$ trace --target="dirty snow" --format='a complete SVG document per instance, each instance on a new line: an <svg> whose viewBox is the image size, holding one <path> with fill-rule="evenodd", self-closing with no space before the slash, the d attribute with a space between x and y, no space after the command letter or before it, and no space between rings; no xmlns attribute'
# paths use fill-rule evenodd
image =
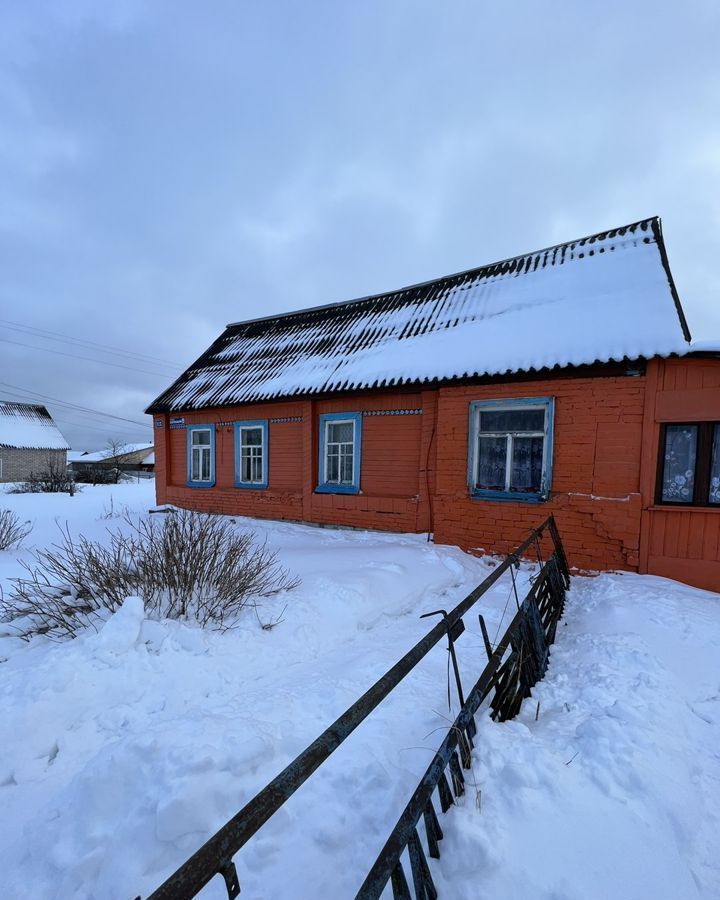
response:
<svg viewBox="0 0 720 900"><path fill-rule="evenodd" d="M140 598L130 598L103 628L64 645L0 638L0 784L0 880L3 898L124 898L148 894L429 629L419 613L454 604L491 569L491 562L426 542L423 536L325 530L287 524L238 520L238 526L255 528L304 581L293 594L265 601L257 618L249 612L235 631L222 635L183 624L145 620ZM710 898L720 896L717 832L720 777L720 597L661 579L626 574L574 580L548 674L516 721L500 725L478 715L478 738L465 800L442 817L441 860L430 862L442 898L573 900ZM448 720L446 651L438 646L236 857L244 897L253 898L353 897L441 739ZM45 546L56 536L56 519L89 536L100 536L124 507L140 513L152 504L152 484L86 487L76 495L0 495L0 507L9 506L36 524L24 550L0 553L0 581L5 587L32 545ZM474 612L458 645L466 685L482 666L484 652ZM501 581L480 605L493 637L512 610L508 585ZM223 898L225 889L217 880L201 896ZM259 625L281 619L270 631Z"/></svg>

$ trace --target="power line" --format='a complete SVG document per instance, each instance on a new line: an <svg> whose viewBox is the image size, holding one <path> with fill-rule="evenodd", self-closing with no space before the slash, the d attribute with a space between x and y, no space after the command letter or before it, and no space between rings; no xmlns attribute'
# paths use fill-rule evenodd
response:
<svg viewBox="0 0 720 900"><path fill-rule="evenodd" d="M99 426L81 422L75 422L71 420L67 420L53 416L53 421L60 423L71 425L78 428L93 430L106 434L106 436L114 430L117 431L127 431L127 433L137 434L138 429L131 429L127 426L114 426L116 427L110 426L103 428ZM148 445L152 443L152 441L148 441Z"/></svg>
<svg viewBox="0 0 720 900"><path fill-rule="evenodd" d="M0 382L0 385L10 388L23 394L27 394L59 405L59 406L89 413L93 413L100 416L125 422L143 427L148 427L148 423L130 419L111 414L82 405L60 400L56 398L13 385L5 382Z"/></svg>
<svg viewBox="0 0 720 900"><path fill-rule="evenodd" d="M26 344L22 342L15 341L5 338L0 338L0 342L11 344L35 350L46 353L65 356L75 360L81 360L88 361L102 365L118 368L166 379L172 376L159 372L151 372L120 364L107 361L90 358L48 348L44 348Z"/></svg>
<svg viewBox="0 0 720 900"><path fill-rule="evenodd" d="M29 334L45 335L52 336L48 339L77 344L108 351L114 354L134 358L143 361L166 365L177 371L177 363L129 350L115 347L53 331L0 318L0 323L7 328Z"/></svg>

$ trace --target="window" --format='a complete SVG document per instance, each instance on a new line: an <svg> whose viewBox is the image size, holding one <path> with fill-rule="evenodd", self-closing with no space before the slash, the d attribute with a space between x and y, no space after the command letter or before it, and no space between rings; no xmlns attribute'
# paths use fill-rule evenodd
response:
<svg viewBox="0 0 720 900"><path fill-rule="evenodd" d="M214 453L214 426L201 425L187 427L187 466L188 478L187 482L188 486L207 487L214 485L215 476Z"/></svg>
<svg viewBox="0 0 720 900"><path fill-rule="evenodd" d="M268 486L268 429L267 420L235 422L235 487L262 489Z"/></svg>
<svg viewBox="0 0 720 900"><path fill-rule="evenodd" d="M470 404L470 419L468 473L469 487L473 496L480 498L537 501L546 499L550 486L553 398L530 398L504 401L477 401Z"/></svg>
<svg viewBox="0 0 720 900"><path fill-rule="evenodd" d="M720 423L699 423L665 424L661 426L656 502L666 504L706 506L720 504Z"/></svg>
<svg viewBox="0 0 720 900"><path fill-rule="evenodd" d="M346 493L359 493L361 421L361 415L356 413L320 415L319 464L317 490L321 492Z"/></svg>

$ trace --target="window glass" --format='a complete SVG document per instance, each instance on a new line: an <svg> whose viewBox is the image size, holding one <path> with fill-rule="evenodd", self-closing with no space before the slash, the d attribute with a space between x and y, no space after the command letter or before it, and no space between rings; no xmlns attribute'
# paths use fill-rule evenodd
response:
<svg viewBox="0 0 720 900"><path fill-rule="evenodd" d="M521 409L513 410L509 409L501 410L483 410L480 415L480 431L487 432L544 432L545 418L545 409Z"/></svg>
<svg viewBox="0 0 720 900"><path fill-rule="evenodd" d="M328 442L353 442L353 422L340 422L338 423L328 423Z"/></svg>
<svg viewBox="0 0 720 900"><path fill-rule="evenodd" d="M480 435L478 441L478 459L476 487L487 490L505 490L507 451L507 440L506 436L494 437Z"/></svg>
<svg viewBox="0 0 720 900"><path fill-rule="evenodd" d="M692 503L694 488L698 425L667 425L665 435L665 449L663 465L662 494L662 501L681 503Z"/></svg>
<svg viewBox="0 0 720 900"><path fill-rule="evenodd" d="M543 447L544 442L543 437L529 437L515 436L512 440L512 460L510 490L529 493L539 493L541 489L542 479Z"/></svg>
<svg viewBox="0 0 720 900"><path fill-rule="evenodd" d="M241 428L242 440L243 445L250 446L262 446L262 427L254 427L252 428Z"/></svg>
<svg viewBox="0 0 720 900"><path fill-rule="evenodd" d="M326 483L342 485L352 485L354 471L354 422L329 422L327 426L326 437Z"/></svg>
<svg viewBox="0 0 720 900"><path fill-rule="evenodd" d="M197 482L210 482L212 477L212 468L211 453L212 441L210 429L195 429L190 432L190 481Z"/></svg>
<svg viewBox="0 0 720 900"><path fill-rule="evenodd" d="M708 498L710 503L720 503L720 424L714 424L713 431L712 450L709 489L709 496Z"/></svg>
<svg viewBox="0 0 720 900"><path fill-rule="evenodd" d="M263 482L262 461L262 428L240 428L241 442L241 465L240 480L245 483L259 483Z"/></svg>

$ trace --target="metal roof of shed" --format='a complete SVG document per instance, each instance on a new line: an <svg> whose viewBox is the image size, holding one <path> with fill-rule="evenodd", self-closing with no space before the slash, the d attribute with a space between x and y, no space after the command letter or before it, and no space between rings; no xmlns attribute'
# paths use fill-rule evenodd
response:
<svg viewBox="0 0 720 900"><path fill-rule="evenodd" d="M687 352L690 336L669 268L659 217L650 219L474 269L397 290L358 299L228 325L212 346L148 407L149 413L187 410L338 391L438 381Z"/></svg>
<svg viewBox="0 0 720 900"><path fill-rule="evenodd" d="M23 449L58 450L67 450L69 446L45 406L12 402L0 402L0 447Z"/></svg>

